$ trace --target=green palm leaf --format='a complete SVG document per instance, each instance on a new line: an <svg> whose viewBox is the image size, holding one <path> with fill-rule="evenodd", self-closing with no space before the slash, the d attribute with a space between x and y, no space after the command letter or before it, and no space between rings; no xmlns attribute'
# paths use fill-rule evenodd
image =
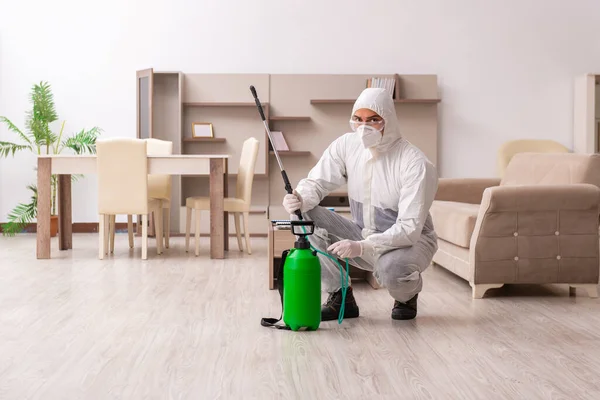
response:
<svg viewBox="0 0 600 400"><path fill-rule="evenodd" d="M37 187L34 185L29 185L26 187L33 192L30 203L26 204L19 204L8 214L8 222L2 225L3 234L6 236L14 236L23 230L27 224L31 223L37 214Z"/></svg>
<svg viewBox="0 0 600 400"><path fill-rule="evenodd" d="M19 135L26 143L31 144L31 142L29 138L13 123L7 118L3 116L0 116L0 122L2 122L6 123L9 130Z"/></svg>
<svg viewBox="0 0 600 400"><path fill-rule="evenodd" d="M33 86L30 99L33 104L32 110L27 113L27 126L29 130L29 135L38 146L49 146L55 141L57 137L51 130L49 125L58 119L58 118L50 85L46 82L42 82Z"/></svg>
<svg viewBox="0 0 600 400"><path fill-rule="evenodd" d="M27 149L30 147L27 145L21 145L9 142L6 142L0 141L0 157L4 157L5 158L9 156L10 155L14 156L14 154L18 151Z"/></svg>
<svg viewBox="0 0 600 400"><path fill-rule="evenodd" d="M72 149L77 154L82 154L86 153L93 154L96 152L96 142L97 138L102 132L99 128L95 127L91 129L86 131L85 128L73 136L64 141L63 144L64 147Z"/></svg>

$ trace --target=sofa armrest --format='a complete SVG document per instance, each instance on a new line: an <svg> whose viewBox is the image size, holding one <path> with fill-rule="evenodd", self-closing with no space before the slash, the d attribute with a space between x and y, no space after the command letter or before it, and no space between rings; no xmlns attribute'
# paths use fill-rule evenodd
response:
<svg viewBox="0 0 600 400"><path fill-rule="evenodd" d="M534 211L577 210L597 210L600 204L600 188L590 184L562 184L558 185L512 185L492 187L484 190L481 206L489 212L511 212Z"/></svg>
<svg viewBox="0 0 600 400"><path fill-rule="evenodd" d="M590 184L567 184L563 185L512 185L493 187L485 190L470 243L469 262L471 280L476 284L530 283L597 283L598 278L599 246L598 233L600 209L600 188Z"/></svg>
<svg viewBox="0 0 600 400"><path fill-rule="evenodd" d="M501 179L499 178L440 178L439 180L437 193L434 200L459 202L473 204L480 204L481 202L484 190L490 187L499 186Z"/></svg>

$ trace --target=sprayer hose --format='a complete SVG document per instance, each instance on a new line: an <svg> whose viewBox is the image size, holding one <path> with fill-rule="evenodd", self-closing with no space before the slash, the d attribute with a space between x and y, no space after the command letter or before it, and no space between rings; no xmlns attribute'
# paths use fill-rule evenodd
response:
<svg viewBox="0 0 600 400"><path fill-rule="evenodd" d="M310 246L312 250L329 258L333 260L338 266L340 270L340 277L342 293L342 302L339 313L338 318L338 324L342 323L345 310L345 305L346 295L348 287L349 269L349 263L347 258L345 258L346 270L346 275L344 280L343 268L336 257L334 257L322 251L315 248L311 244ZM301 227L306 234L306 230L304 226Z"/></svg>

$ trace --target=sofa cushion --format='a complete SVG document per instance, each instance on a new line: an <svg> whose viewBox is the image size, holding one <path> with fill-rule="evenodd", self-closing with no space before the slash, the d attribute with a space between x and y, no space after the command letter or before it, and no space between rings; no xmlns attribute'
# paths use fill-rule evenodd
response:
<svg viewBox="0 0 600 400"><path fill-rule="evenodd" d="M431 209L431 215L433 220L434 228L439 238L465 248L469 247L472 234L474 230L480 206L479 204L473 204L457 202L437 200L433 202Z"/></svg>

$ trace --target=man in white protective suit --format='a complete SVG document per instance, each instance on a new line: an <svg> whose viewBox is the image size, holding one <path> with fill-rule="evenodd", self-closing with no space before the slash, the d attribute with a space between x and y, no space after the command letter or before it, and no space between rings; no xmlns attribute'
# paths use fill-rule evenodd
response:
<svg viewBox="0 0 600 400"><path fill-rule="evenodd" d="M350 125L353 131L343 135L330 144L308 176L300 181L292 194L287 194L283 200L284 209L292 215L299 208L305 219L314 221L315 232L308 237L313 246L340 259L348 258L350 264L364 270L372 271L379 284L387 289L394 301L390 318L398 320L413 319L417 314L417 298L423 284L421 273L429 266L438 247L437 238L429 211L438 187L438 177L436 169L423 153L401 136L393 100L388 91L378 88L368 88L363 91L356 101L352 111ZM319 253L322 270L322 287L330 294L321 311L322 321L337 320L342 301L340 269L333 260ZM347 184L352 220L343 217L319 205L323 198L344 184ZM359 316L359 309L350 286L346 294L344 318L355 318Z"/></svg>

